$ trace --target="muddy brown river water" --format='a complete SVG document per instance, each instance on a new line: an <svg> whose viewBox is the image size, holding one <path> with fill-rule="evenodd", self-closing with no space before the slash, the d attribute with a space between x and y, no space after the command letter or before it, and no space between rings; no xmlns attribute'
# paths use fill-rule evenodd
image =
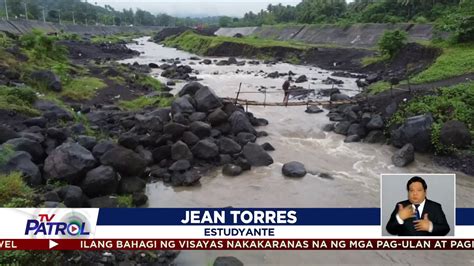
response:
<svg viewBox="0 0 474 266"><path fill-rule="evenodd" d="M381 173L454 173L449 169L436 166L429 155L416 154L416 161L406 168L395 167L391 162L391 157L395 149L389 145L356 143L343 143L344 136L333 133L322 132L322 126L330 122L326 116L327 112L316 114L306 114L304 106L294 107L276 107L250 106L249 110L257 117L266 118L270 125L257 129L267 131L270 136L257 139L258 143L270 142L276 150L270 153L276 163L266 167L257 167L237 177L227 177L222 175L219 169L201 179L201 184L193 187L179 188L168 187L161 182L148 184L149 207L362 207L380 207L380 183L379 178ZM327 251L280 252L273 251L183 251L176 261L180 265L210 265L216 256L227 255L234 255L247 265L275 264L286 265L339 264L391 264L395 263L412 264L474 264L474 256L472 252L436 251L360 251L349 252ZM320 81L330 76L331 72L314 67L293 65L284 63L269 65L221 66L200 64L195 60L195 65L190 66L200 74L193 74L222 97L234 97L241 82L243 91L256 92L261 86L268 87L267 102L281 101L283 97L281 86L286 77L274 79L266 78L264 73L292 71L298 75L306 74L309 81L297 85L312 89L332 88ZM192 62L189 58L196 55L148 42L146 37L128 47L144 53L139 57L122 61L131 63L136 62L143 64L154 63L161 64L160 60L175 58L186 59L183 64ZM474 177L456 172L457 207L474 207ZM289 179L282 176L281 171L282 164L291 161L301 161L311 173L300 179ZM342 92L352 95L357 93L356 79L333 77L344 81ZM239 98L263 101L263 93L243 93ZM166 83L167 79L160 77L160 70L153 70L152 75ZM186 83L178 83L172 92L177 92ZM320 178L317 173L328 173L332 178ZM228 58L209 58L220 60Z"/></svg>

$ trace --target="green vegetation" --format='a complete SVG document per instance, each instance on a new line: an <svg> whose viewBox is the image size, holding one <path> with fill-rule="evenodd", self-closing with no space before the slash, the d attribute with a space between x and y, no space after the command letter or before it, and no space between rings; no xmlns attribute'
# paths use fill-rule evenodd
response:
<svg viewBox="0 0 474 266"><path fill-rule="evenodd" d="M59 260L62 255L60 251L29 251L18 250L14 251L4 251L0 252L0 265L49 265L47 266L54 265L60 265Z"/></svg>
<svg viewBox="0 0 474 266"><path fill-rule="evenodd" d="M34 91L30 87L11 88L3 86L0 86L0 109L13 111L21 113L30 116L36 116L41 113L32 106L37 97Z"/></svg>
<svg viewBox="0 0 474 266"><path fill-rule="evenodd" d="M157 91L161 91L163 87L163 84L158 80L148 75L139 75L137 79L137 83L141 85Z"/></svg>
<svg viewBox="0 0 474 266"><path fill-rule="evenodd" d="M247 37L237 38L222 36L205 36L197 34L191 31L187 31L179 35L167 38L164 42L165 45L178 48L187 51L198 54L206 54L208 50L223 44L226 43L234 43L246 45L255 48L280 47L297 49L302 51L315 46L291 41L280 41L265 39L254 37Z"/></svg>
<svg viewBox="0 0 474 266"><path fill-rule="evenodd" d="M131 33L129 34L125 33L121 33L123 34L109 35L95 36L91 38L91 42L96 44L105 43L121 43L125 42L126 43L131 43L134 39L142 36L142 34L137 34Z"/></svg>
<svg viewBox="0 0 474 266"><path fill-rule="evenodd" d="M374 83L373 83L369 85L368 89L367 89L370 94L376 94L387 90L390 89L390 83L385 81L379 81Z"/></svg>
<svg viewBox="0 0 474 266"><path fill-rule="evenodd" d="M0 174L0 207L12 206L16 203L25 203L25 201L31 198L33 192L31 188L27 186L27 184L23 181L22 174L18 172L13 172L7 175L3 174Z"/></svg>
<svg viewBox="0 0 474 266"><path fill-rule="evenodd" d="M366 57L362 58L362 60L361 62L363 66L366 66L377 63L387 61L389 60L389 56L387 55L376 55L378 56Z"/></svg>
<svg viewBox="0 0 474 266"><path fill-rule="evenodd" d="M128 195L121 195L117 197L117 200L119 207L124 208L130 208L134 207L133 204L133 199L131 194L126 194Z"/></svg>
<svg viewBox="0 0 474 266"><path fill-rule="evenodd" d="M61 62L65 62L67 60L66 57L67 51L65 47L60 45L57 45L56 42L59 38L55 36L48 36L43 32L39 30L33 30L31 33L25 34L20 37L20 41L21 47L25 49L30 58L38 63L44 62L46 60L52 60Z"/></svg>
<svg viewBox="0 0 474 266"><path fill-rule="evenodd" d="M119 106L123 109L132 111L141 109L147 107L153 106L160 107L167 107L171 105L173 98L168 98L160 96L154 96L150 97L142 96L135 99L127 101L120 101ZM141 86L145 86L150 88L156 91L162 91L163 85L160 81L150 76L146 75L139 75L137 83L141 85Z"/></svg>
<svg viewBox="0 0 474 266"><path fill-rule="evenodd" d="M11 145L5 144L1 146L0 147L0 166L1 166L7 163L9 159L13 156L15 152Z"/></svg>
<svg viewBox="0 0 474 266"><path fill-rule="evenodd" d="M96 91L107 86L103 81L97 78L93 77L81 77L73 80L69 83L64 85L64 91L60 94L63 96L73 100L86 100L91 98L95 95Z"/></svg>
<svg viewBox="0 0 474 266"><path fill-rule="evenodd" d="M355 0L350 2L343 0L335 0L331 1L319 0L305 0L294 6L280 4L276 5L269 4L267 8L257 13L247 12L242 19L220 19L221 26L254 26L284 24L336 24L342 26L357 23L395 23L404 22L419 23L436 22L450 19L452 25L460 25L465 24L467 29L472 29L472 23L468 26L470 21L467 17L473 13L465 10L469 10L474 5L471 0L418 1L412 0L382 0L378 1L370 0ZM450 15L454 17L449 18Z"/></svg>
<svg viewBox="0 0 474 266"><path fill-rule="evenodd" d="M429 68L410 79L410 82L417 84L435 81L474 72L474 43L450 45L443 43L434 45L442 49L442 53L436 60L434 64L429 67Z"/></svg>
<svg viewBox="0 0 474 266"><path fill-rule="evenodd" d="M380 51L383 56L388 56L389 58L390 59L394 57L402 48L406 42L407 38L407 33L404 31L399 30L395 30L393 31L385 31L383 35L378 42L378 47Z"/></svg>
<svg viewBox="0 0 474 266"><path fill-rule="evenodd" d="M452 120L457 120L465 123L473 135L474 131L474 82L470 82L446 88L439 89L436 95L422 96L413 99L401 107L392 118L391 123L396 124L404 122L406 118L416 115L431 113L435 121L435 124L432 128L432 141L438 153L449 152L453 149L449 147L444 147L439 140L439 132L443 123Z"/></svg>

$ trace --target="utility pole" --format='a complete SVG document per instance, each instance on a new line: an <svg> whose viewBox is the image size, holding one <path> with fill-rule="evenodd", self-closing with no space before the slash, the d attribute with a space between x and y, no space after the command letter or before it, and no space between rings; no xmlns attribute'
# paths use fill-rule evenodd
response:
<svg viewBox="0 0 474 266"><path fill-rule="evenodd" d="M46 23L45 14L45 9L46 8L42 7L43 22L44 23Z"/></svg>
<svg viewBox="0 0 474 266"><path fill-rule="evenodd" d="M61 22L61 10L58 10L59 22L60 25L62 25Z"/></svg>
<svg viewBox="0 0 474 266"><path fill-rule="evenodd" d="M25 17L27 21L28 19L28 15L27 6L27 2L23 2L25 10Z"/></svg>
<svg viewBox="0 0 474 266"><path fill-rule="evenodd" d="M75 13L76 12L72 11L73 25L76 25L75 20Z"/></svg>
<svg viewBox="0 0 474 266"><path fill-rule="evenodd" d="M9 19L8 11L7 0L4 0L5 7L6 19L6 20L10 20Z"/></svg>

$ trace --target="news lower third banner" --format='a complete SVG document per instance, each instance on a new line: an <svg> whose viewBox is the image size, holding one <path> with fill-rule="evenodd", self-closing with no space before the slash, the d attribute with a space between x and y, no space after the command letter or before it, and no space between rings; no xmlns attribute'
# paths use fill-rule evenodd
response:
<svg viewBox="0 0 474 266"><path fill-rule="evenodd" d="M214 249L241 250L363 250L371 249L394 250L422 249L427 250L474 250L474 208L456 208L454 235L447 237L382 237L381 213L379 208L231 208L179 208L89 209L42 209L32 208L16 209L2 208L0 214L0 250L105 250L109 249L138 250L210 250Z"/></svg>

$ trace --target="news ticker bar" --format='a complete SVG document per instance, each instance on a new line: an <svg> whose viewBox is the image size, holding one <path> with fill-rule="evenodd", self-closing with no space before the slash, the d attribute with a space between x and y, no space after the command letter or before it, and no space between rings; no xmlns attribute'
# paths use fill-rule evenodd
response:
<svg viewBox="0 0 474 266"><path fill-rule="evenodd" d="M450 239L445 239L96 239L92 240L88 239L7 239L0 240L0 250L111 250L474 250L474 239Z"/></svg>

